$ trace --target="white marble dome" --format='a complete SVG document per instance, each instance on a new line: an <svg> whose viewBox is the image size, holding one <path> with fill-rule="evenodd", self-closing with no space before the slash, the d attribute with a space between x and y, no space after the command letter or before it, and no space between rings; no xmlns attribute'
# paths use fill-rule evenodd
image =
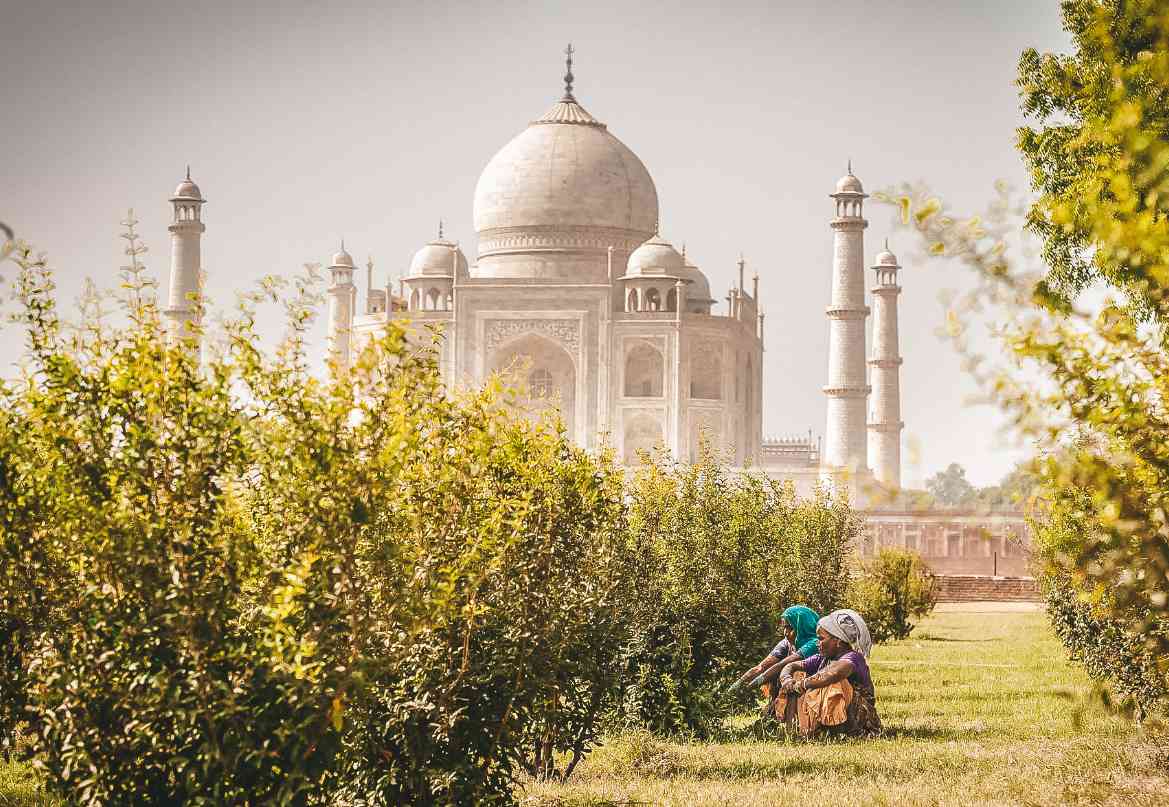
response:
<svg viewBox="0 0 1169 807"><path fill-rule="evenodd" d="M659 235L655 235L643 243L630 255L627 266L626 277L644 276L648 275L681 277L685 263L682 257L671 244Z"/></svg>
<svg viewBox="0 0 1169 807"><path fill-rule="evenodd" d="M462 278L468 275L468 263L463 253L454 242L440 238L426 244L414 254L409 271L409 277L420 277L424 276L447 277L457 276Z"/></svg>
<svg viewBox="0 0 1169 807"><path fill-rule="evenodd" d="M653 234L658 216L658 196L651 176L639 158L575 101L567 96L516 136L490 160L477 182L473 208L474 225L479 237L479 270L500 271L510 275L541 274L540 251L553 250L629 250ZM484 263L481 258L495 254L535 254L532 260L511 259Z"/></svg>
<svg viewBox="0 0 1169 807"><path fill-rule="evenodd" d="M354 267L354 262L350 254L342 248L341 250L333 255L331 266L342 267Z"/></svg>
<svg viewBox="0 0 1169 807"><path fill-rule="evenodd" d="M875 257L877 266L899 267L899 265L896 257L887 247Z"/></svg>

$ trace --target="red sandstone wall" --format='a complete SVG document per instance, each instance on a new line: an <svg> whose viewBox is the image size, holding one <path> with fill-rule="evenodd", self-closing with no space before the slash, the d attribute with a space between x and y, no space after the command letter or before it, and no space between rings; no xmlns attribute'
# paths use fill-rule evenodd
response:
<svg viewBox="0 0 1169 807"><path fill-rule="evenodd" d="M939 602L988 601L1038 601L1042 600L1036 581L1031 577L994 577L975 575L945 575L938 578Z"/></svg>

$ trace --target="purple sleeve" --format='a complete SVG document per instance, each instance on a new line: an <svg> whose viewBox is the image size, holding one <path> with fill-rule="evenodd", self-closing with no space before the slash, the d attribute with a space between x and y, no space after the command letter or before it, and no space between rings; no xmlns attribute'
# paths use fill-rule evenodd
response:
<svg viewBox="0 0 1169 807"><path fill-rule="evenodd" d="M865 686L872 688L873 684L870 671L866 660L863 655L855 651L850 651L841 656L841 660L846 660L850 662L854 669L854 673Z"/></svg>
<svg viewBox="0 0 1169 807"><path fill-rule="evenodd" d="M805 659L800 663L805 673L810 676L816 673L820 668L823 662L822 655L817 653Z"/></svg>

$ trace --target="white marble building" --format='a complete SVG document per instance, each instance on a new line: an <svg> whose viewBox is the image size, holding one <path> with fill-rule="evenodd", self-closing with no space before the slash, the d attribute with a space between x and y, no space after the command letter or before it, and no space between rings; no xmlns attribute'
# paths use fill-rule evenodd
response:
<svg viewBox="0 0 1169 807"><path fill-rule="evenodd" d="M367 264L362 295L354 282L355 263L343 246L330 262L329 342L332 359L343 366L389 320L406 320L418 334L431 325L441 333L441 367L448 384L477 384L498 370L519 378L534 408L557 405L569 434L582 446L611 445L624 463L636 463L640 451L662 446L684 462L695 458L703 434L731 465L762 467L770 474L794 480L802 491L824 476L899 485L900 405L896 311L897 259L886 250L877 259L875 356L866 354L867 307L865 300L863 186L851 171L837 183L829 224L835 240L829 307L828 415L823 447L812 437L764 441L762 434L763 315L758 306L758 276L747 279L741 258L735 285L717 306L705 274L659 233L659 201L654 182L642 161L572 95L571 52L564 95L495 154L483 170L474 192L473 214L478 243L475 262L441 232L417 251L404 273L375 288L372 265ZM176 192L171 310L177 324L188 316L173 290L184 295L197 284L202 195L188 177Z"/></svg>

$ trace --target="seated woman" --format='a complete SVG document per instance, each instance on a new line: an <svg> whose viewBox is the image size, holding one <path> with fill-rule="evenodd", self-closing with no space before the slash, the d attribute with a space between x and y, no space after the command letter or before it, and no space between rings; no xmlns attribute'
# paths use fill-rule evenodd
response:
<svg viewBox="0 0 1169 807"><path fill-rule="evenodd" d="M865 736L880 733L881 725L875 702L875 693L867 660L873 643L862 617L853 610L841 609L826 616L818 622L819 653L785 667L781 676L780 694L775 707L776 717L807 736L832 735Z"/></svg>
<svg viewBox="0 0 1169 807"><path fill-rule="evenodd" d="M767 712L779 690L773 684L787 665L814 655L818 649L816 635L817 614L805 605L790 606L782 612L780 625L784 637L761 662L746 672L732 684L732 690L749 682L755 686L761 686L768 701Z"/></svg>

